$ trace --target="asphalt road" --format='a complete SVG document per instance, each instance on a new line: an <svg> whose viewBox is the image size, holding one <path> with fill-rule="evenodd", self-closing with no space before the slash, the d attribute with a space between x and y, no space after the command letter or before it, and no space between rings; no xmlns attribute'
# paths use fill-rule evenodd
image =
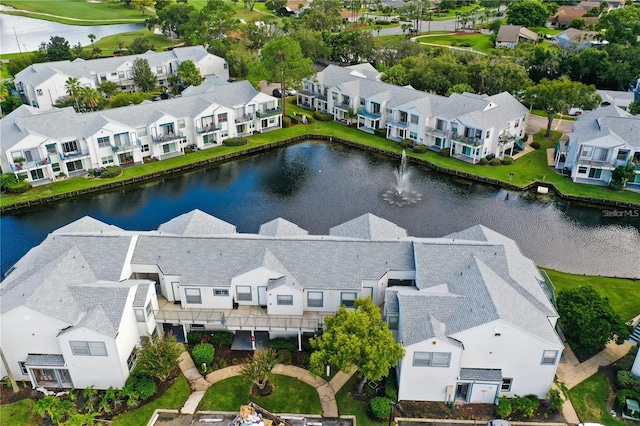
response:
<svg viewBox="0 0 640 426"><path fill-rule="evenodd" d="M534 115L530 115L529 118L526 130L527 134L535 134L541 130L546 129L548 122L547 118ZM568 134L572 131L573 123L572 121L553 119L551 130L558 130L562 131L564 135L562 140L566 140Z"/></svg>

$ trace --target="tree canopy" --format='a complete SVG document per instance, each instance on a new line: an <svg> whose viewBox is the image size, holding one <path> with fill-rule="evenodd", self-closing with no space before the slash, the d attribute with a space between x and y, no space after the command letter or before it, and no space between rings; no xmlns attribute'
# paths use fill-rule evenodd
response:
<svg viewBox="0 0 640 426"><path fill-rule="evenodd" d="M557 301L558 311L563 332L571 348L582 358L590 357L604 348L609 341L614 341L620 345L629 337L629 329L622 318L611 307L607 298L603 298L591 287L585 286L563 290L558 294Z"/></svg>
<svg viewBox="0 0 640 426"><path fill-rule="evenodd" d="M640 36L640 7L635 6L631 6L612 10L601 17L598 23L598 28L604 30L604 38L611 43L627 44L634 45L638 45L638 36Z"/></svg>
<svg viewBox="0 0 640 426"><path fill-rule="evenodd" d="M360 392L367 379L377 381L388 375L389 369L397 364L399 359L404 356L404 348L395 339L382 318L379 308L372 302L371 298L356 299L353 310L347 310L345 306L341 306L335 314L325 319L325 330L321 336L311 339L311 344L315 351L311 354L310 365L310 370L313 374L322 375L326 365L330 364L347 372L352 366L356 366L362 379L360 386Z"/></svg>
<svg viewBox="0 0 640 426"><path fill-rule="evenodd" d="M58 36L51 36L49 43L46 44L46 51L49 62L50 61L70 60L74 58L73 57L69 43L65 38Z"/></svg>
<svg viewBox="0 0 640 426"><path fill-rule="evenodd" d="M135 84L141 91L146 92L152 91L156 86L157 79L155 74L151 70L148 60L143 58L138 58L133 61L132 74L133 80Z"/></svg>
<svg viewBox="0 0 640 426"><path fill-rule="evenodd" d="M153 378L157 378L159 381L164 382L178 365L178 360L183 350L173 334L168 334L163 337L154 334L149 336L145 336L141 338L141 346L136 349L136 364L134 370L135 374L142 375L146 375Z"/></svg>
<svg viewBox="0 0 640 426"><path fill-rule="evenodd" d="M201 75L199 70L196 66L194 62L190 60L187 60L180 63L178 67L177 74L181 82L184 87L193 86L197 86L201 84L204 79Z"/></svg>
<svg viewBox="0 0 640 426"><path fill-rule="evenodd" d="M280 83L282 95L282 104L283 116L286 116L286 103L284 99L286 88L297 84L304 78L313 74L312 63L311 59L305 58L302 54L300 46L297 41L288 36L278 36L271 41L262 49L261 56L261 60L257 65L257 71L268 80Z"/></svg>
<svg viewBox="0 0 640 426"><path fill-rule="evenodd" d="M227 34L236 29L238 25L235 11L230 3L220 0L208 0L206 4L202 9L191 12L189 16L189 22L185 25L184 30L189 36L194 44L211 45L214 41L223 39Z"/></svg>
<svg viewBox="0 0 640 426"><path fill-rule="evenodd" d="M549 137L553 118L556 113L565 113L571 108L580 108L585 110L589 110L597 107L602 101L601 97L597 94L595 86L571 81L568 77L564 76L562 78L555 80L542 79L537 85L527 88L525 94L525 102L532 106L533 108L543 110L547 114L548 122L546 136Z"/></svg>
<svg viewBox="0 0 640 426"><path fill-rule="evenodd" d="M549 13L545 6L540 2L536 0L517 0L509 3L507 10L507 23L511 25L520 25L529 27L544 26L546 23Z"/></svg>

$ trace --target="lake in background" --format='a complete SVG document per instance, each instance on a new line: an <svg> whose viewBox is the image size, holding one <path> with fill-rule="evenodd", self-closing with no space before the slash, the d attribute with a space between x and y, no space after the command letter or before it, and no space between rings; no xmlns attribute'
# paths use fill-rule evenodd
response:
<svg viewBox="0 0 640 426"><path fill-rule="evenodd" d="M85 215L130 230L151 230L180 214L199 209L237 226L238 232L257 232L261 224L281 216L314 234L327 234L330 228L368 212L389 220L408 230L409 235L421 237L440 237L478 224L482 224L515 240L525 255L531 258L539 265L573 273L640 278L640 219L627 217L617 218L602 217L604 208L583 206L554 197L515 192L434 173L412 165L410 179L413 189L422 194L422 201L412 206L396 207L383 200L382 194L390 189L399 161L342 146L315 142L306 142L141 186L115 192L98 194L47 206L36 211L6 215L0 220L1 242L1 266L3 274L31 248L37 245L52 231Z"/></svg>
<svg viewBox="0 0 640 426"><path fill-rule="evenodd" d="M51 36L60 36L66 39L72 47L79 43L84 46L90 45L89 33L96 35L96 40L106 36L120 33L140 30L146 27L142 24L126 24L83 26L67 25L54 22L6 14L2 13L0 17L0 52L4 54L32 51L37 50L42 42L49 43Z"/></svg>

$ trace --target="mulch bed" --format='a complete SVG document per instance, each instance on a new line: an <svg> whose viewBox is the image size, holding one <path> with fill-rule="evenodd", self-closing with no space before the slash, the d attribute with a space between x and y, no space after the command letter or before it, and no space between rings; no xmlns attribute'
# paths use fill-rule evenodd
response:
<svg viewBox="0 0 640 426"><path fill-rule="evenodd" d="M253 351L233 350L225 346L215 346L214 362L219 369L220 367L220 361L223 361L223 365L226 367L243 363L244 360L253 356ZM309 368L310 353L303 351L293 351L291 354L291 361L290 365L296 366L307 369Z"/></svg>
<svg viewBox="0 0 640 426"><path fill-rule="evenodd" d="M18 393L13 393L11 386L7 387L3 386L0 386L0 404L10 404L24 399L31 398L35 398L37 396L37 392L30 387L30 382L27 386L23 386L22 383L18 383L19 391Z"/></svg>

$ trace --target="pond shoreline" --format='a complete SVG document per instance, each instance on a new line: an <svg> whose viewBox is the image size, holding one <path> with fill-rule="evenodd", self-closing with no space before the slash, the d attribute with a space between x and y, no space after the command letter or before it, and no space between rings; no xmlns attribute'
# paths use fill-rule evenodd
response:
<svg viewBox="0 0 640 426"><path fill-rule="evenodd" d="M234 160L242 157L309 140L316 140L344 145L394 158L400 159L400 154L383 149L369 146L337 137L322 135L306 134L262 145L257 146L167 169L149 174L97 185L92 187L28 201L11 204L0 207L0 213L16 212L44 205L53 202L74 198L82 195L107 191L154 180L159 180L170 176L216 164ZM640 208L640 204L563 194L552 183L535 181L523 187L511 184L497 179L489 178L439 166L426 160L408 156L407 159L412 163L424 166L436 172L450 175L516 191L523 192L542 187L547 188L566 200L602 206L636 209Z"/></svg>

